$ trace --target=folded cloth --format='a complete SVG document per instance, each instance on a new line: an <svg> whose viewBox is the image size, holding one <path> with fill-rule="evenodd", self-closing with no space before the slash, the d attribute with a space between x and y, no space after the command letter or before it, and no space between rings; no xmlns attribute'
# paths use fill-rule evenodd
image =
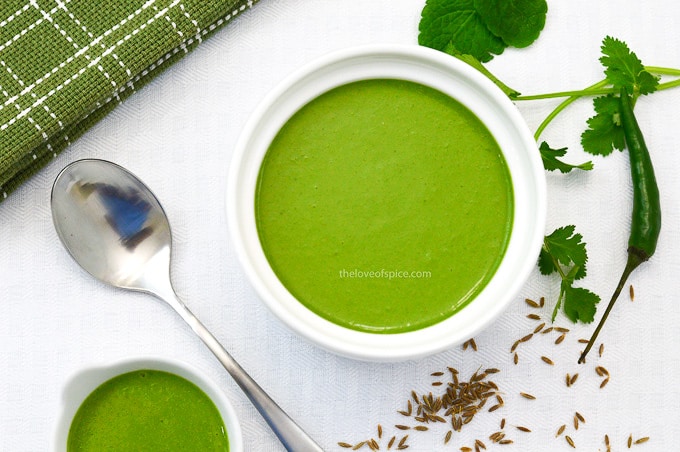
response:
<svg viewBox="0 0 680 452"><path fill-rule="evenodd" d="M0 203L12 191L125 99L241 12L251 7L255 0L0 0Z"/></svg>

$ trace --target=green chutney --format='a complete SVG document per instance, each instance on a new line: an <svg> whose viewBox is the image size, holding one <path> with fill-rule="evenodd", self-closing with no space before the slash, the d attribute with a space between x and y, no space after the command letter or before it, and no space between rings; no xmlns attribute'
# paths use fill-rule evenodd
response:
<svg viewBox="0 0 680 452"><path fill-rule="evenodd" d="M193 383L175 374L156 370L138 370L117 376L103 383L90 394L79 408L70 427L67 444L67 452L84 451L100 452L109 451L155 451L174 452L215 451L223 452L229 450L228 436L224 422L217 408L209 397Z"/></svg>
<svg viewBox="0 0 680 452"><path fill-rule="evenodd" d="M462 104L442 92L416 83L393 79L370 79L339 86L313 99L289 118L270 144L260 169L255 198L256 225L263 251L278 279L299 302L328 321L359 331L379 333L400 333L427 327L456 314L482 290L497 270L507 247L513 224L513 194L511 177L501 149L485 125Z"/></svg>

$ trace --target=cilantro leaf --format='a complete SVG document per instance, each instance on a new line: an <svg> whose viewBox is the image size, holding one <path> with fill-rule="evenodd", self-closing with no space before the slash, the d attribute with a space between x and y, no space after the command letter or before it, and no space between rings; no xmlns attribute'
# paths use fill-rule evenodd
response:
<svg viewBox="0 0 680 452"><path fill-rule="evenodd" d="M443 51L450 45L461 54L468 54L482 62L488 62L496 55L501 54L507 46L502 39L495 35L488 29L475 9L473 0L427 0L421 15L418 40L418 44Z"/></svg>
<svg viewBox="0 0 680 452"><path fill-rule="evenodd" d="M607 78L615 88L619 89L625 87L630 92L637 96L639 94L648 94L654 92L658 85L658 79L646 70L636 54L632 52L624 42L608 36L604 38L601 48L603 55L599 60L605 68L605 74Z"/></svg>
<svg viewBox="0 0 680 452"><path fill-rule="evenodd" d="M585 266L587 259L586 245L582 241L582 235L575 232L575 225L570 225L556 229L553 233L544 238L543 250L551 256L555 262L567 266L576 265L583 270L583 276L585 276Z"/></svg>
<svg viewBox="0 0 680 452"><path fill-rule="evenodd" d="M591 154L605 156L610 154L614 148L621 150L625 149L625 139L623 129L620 122L619 103L618 96L608 95L595 98L593 102L596 114L587 121L589 127L581 136L581 143L585 151Z"/></svg>
<svg viewBox="0 0 680 452"><path fill-rule="evenodd" d="M547 4L545 0L474 0L475 8L490 31L495 35L500 37L508 45L520 48L529 46L537 39L545 24L547 11Z"/></svg>
<svg viewBox="0 0 680 452"><path fill-rule="evenodd" d="M557 271L557 267L554 262L549 252L542 247L539 255L538 264L539 269L542 275L549 275Z"/></svg>
<svg viewBox="0 0 680 452"><path fill-rule="evenodd" d="M578 321L585 323L589 323L593 321L596 310L596 304L600 302L600 297L596 294L584 288L575 288L568 284L564 291L564 311L567 317L575 323Z"/></svg>
<svg viewBox="0 0 680 452"><path fill-rule="evenodd" d="M550 148L547 142L543 141L539 147L539 149L543 162L544 168L549 171L558 170L563 173L567 173L574 169L589 170L593 169L593 165L592 160L578 165L574 165L566 163L558 159L558 157L563 157L567 153L567 148L555 149Z"/></svg>

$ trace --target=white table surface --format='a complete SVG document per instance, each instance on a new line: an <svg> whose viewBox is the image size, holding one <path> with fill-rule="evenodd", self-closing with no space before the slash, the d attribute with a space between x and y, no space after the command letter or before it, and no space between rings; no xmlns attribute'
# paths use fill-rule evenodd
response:
<svg viewBox="0 0 680 452"><path fill-rule="evenodd" d="M415 44L423 0L264 0L120 106L0 206L0 451L49 451L62 391L69 376L83 367L138 356L168 357L187 361L221 384L239 414L248 451L282 451L274 435L206 348L169 308L146 296L112 289L92 279L77 267L59 243L50 217L49 190L59 170L73 160L90 157L109 159L132 170L154 190L168 212L174 233L174 283L179 294L262 386L327 450L338 450L337 441L355 442L374 436L378 422L390 436L411 390L430 391L430 373L452 365L468 376L480 366L501 368L495 379L504 394L505 407L493 413L482 413L443 449L444 428L411 433L410 451L457 450L481 438L491 450L545 451L573 450L554 432L564 423L578 450L604 450L603 436L608 433L614 450L625 450L628 436L651 438L634 451L676 451L680 432L680 327L678 300L680 265L680 148L678 144L680 88L639 100L636 111L652 153L660 187L664 221L657 254L630 278L637 295L634 303L624 293L601 336L606 348L602 359L594 352L586 365L576 365L581 338L589 336L594 326L573 325L561 314L555 324L573 329L561 345L553 345L554 335L534 339L521 348L519 365L513 366L510 345L537 325L525 315L536 311L547 319L557 294L558 280L533 273L513 305L491 327L475 338L480 351L463 351L461 346L425 359L389 364L354 361L328 353L294 335L265 309L244 276L227 235L224 202L225 175L234 145L246 119L264 95L292 71L327 52L356 45L382 43ZM550 1L546 27L536 44L524 50L508 50L488 66L504 80L526 94L584 87L601 79L599 49L602 38L609 34L625 40L647 65L680 67L680 7L672 0L641 3L630 0ZM626 152L595 159L595 171L565 175L548 173L548 232L561 225L575 223L589 245L589 275L582 283L608 301L624 263L632 196ZM578 139L592 110L589 100L576 103L544 133L554 147L570 146L569 161L585 160ZM517 105L533 131L558 101L539 101ZM497 430L501 418L507 418L506 434L516 442L508 446L492 446L488 436ZM522 298L546 296L549 308L533 311ZM612 381L602 390L594 366L608 367ZM581 374L573 388L563 384L566 372ZM571 424L575 410L587 419L576 432ZM520 390L537 395L535 402L520 398ZM518 432L513 425L527 425L533 433ZM541 355L552 357L555 367L541 362Z"/></svg>

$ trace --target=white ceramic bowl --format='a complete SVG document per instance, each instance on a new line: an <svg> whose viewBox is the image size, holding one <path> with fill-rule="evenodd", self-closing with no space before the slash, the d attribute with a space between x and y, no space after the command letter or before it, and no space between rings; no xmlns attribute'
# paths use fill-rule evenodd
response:
<svg viewBox="0 0 680 452"><path fill-rule="evenodd" d="M366 360L393 361L420 357L449 348L470 338L492 322L517 295L536 263L544 233L546 198L544 170L536 144L525 122L511 101L488 79L472 67L444 53L418 46L369 46L340 51L315 61L290 76L267 96L254 112L245 127L235 150L228 176L227 201L228 225L235 249L248 277L261 298L274 314L296 332L324 348L345 356ZM270 143L284 123L300 108L321 94L335 87L355 81L376 78L395 78L414 82L434 88L461 102L485 124L495 138L504 154L511 174L514 193L514 222L507 250L493 278L476 298L454 315L436 324L416 331L394 334L378 334L355 331L330 322L310 311L293 297L277 278L269 264L259 241L255 217L256 184L261 163Z"/></svg>
<svg viewBox="0 0 680 452"><path fill-rule="evenodd" d="M70 425L78 409L90 393L107 380L128 372L145 369L169 372L185 378L199 387L213 402L219 411L225 424L229 440L230 452L244 452L243 443L240 425L233 408L223 391L210 379L193 367L180 361L156 358L137 358L124 360L110 365L98 367L91 367L78 372L68 380L62 395L62 408L56 427L53 446L51 450L55 452L65 452Z"/></svg>

